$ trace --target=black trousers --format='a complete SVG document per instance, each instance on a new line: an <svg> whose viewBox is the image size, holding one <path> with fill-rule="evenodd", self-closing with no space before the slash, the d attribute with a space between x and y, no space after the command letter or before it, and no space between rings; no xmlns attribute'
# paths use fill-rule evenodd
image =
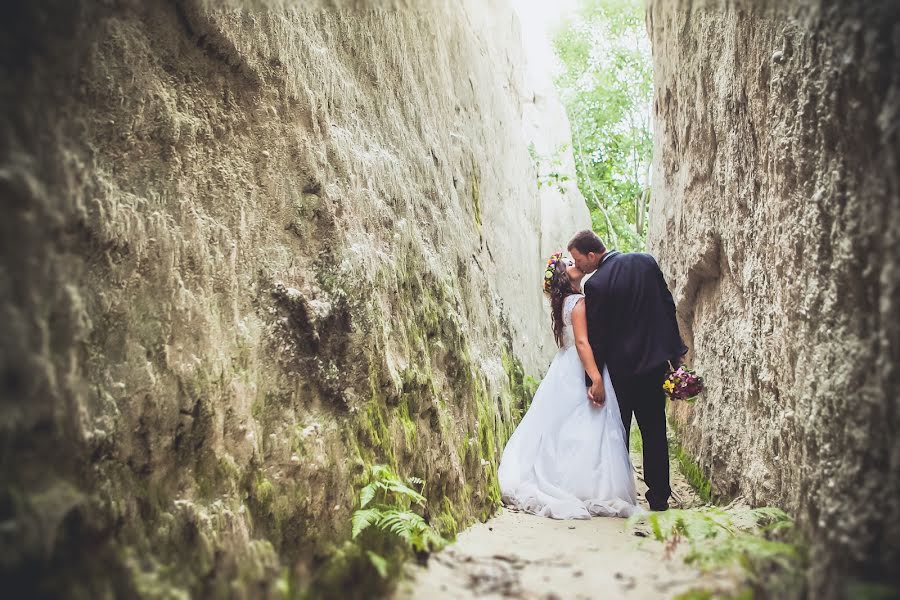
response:
<svg viewBox="0 0 900 600"><path fill-rule="evenodd" d="M636 419L643 441L643 457L644 479L648 487L646 498L652 509L665 509L671 492L670 481L668 448L666 430L665 393L662 386L668 373L667 365L664 364L645 373L624 377L613 377L612 381L618 401L622 420L625 430L626 444L629 443L632 414Z"/></svg>

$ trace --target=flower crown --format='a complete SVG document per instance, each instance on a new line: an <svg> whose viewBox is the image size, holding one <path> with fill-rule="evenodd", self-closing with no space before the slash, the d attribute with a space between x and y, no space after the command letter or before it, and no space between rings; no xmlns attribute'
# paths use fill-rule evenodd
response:
<svg viewBox="0 0 900 600"><path fill-rule="evenodd" d="M545 273L543 285L543 289L545 293L549 294L551 291L553 277L556 267L562 256L562 251L553 254L548 261Z"/></svg>

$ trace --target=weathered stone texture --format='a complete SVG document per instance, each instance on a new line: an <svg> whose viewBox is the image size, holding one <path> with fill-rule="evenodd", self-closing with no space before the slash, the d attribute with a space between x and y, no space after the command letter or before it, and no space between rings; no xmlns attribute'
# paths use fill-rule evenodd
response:
<svg viewBox="0 0 900 600"><path fill-rule="evenodd" d="M0 272L1 379L0 564L6 580L48 593L94 598L174 595L260 597L283 594L282 567L305 586L349 532L349 517L367 465L387 461L427 480L428 517L444 531L491 512L499 500L494 465L525 394L524 373L539 375L554 350L541 300L540 202L522 130L522 52L516 20L505 3L468 1L362 8L356 3L327 2L317 9L221 9L219 2L120 0L106 2L48 0L3 5L0 171L2 268Z"/></svg>
<svg viewBox="0 0 900 600"><path fill-rule="evenodd" d="M654 189L651 212L651 248L666 269L695 366L708 378L709 392L695 407L676 410L686 444L710 474L718 493L745 495L752 503L781 505L796 513L812 542L814 595L844 596L857 581L897 580L900 561L900 310L900 174L898 128L900 113L900 5L891 1L694 2L655 0L647 12L656 71Z"/></svg>

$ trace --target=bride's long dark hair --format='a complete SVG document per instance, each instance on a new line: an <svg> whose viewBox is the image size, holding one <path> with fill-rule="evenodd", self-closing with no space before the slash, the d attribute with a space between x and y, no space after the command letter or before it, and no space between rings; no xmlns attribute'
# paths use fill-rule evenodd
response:
<svg viewBox="0 0 900 600"><path fill-rule="evenodd" d="M551 324L555 340L558 346L562 348L563 342L563 331L564 327L563 314L563 306L566 297L575 293L572 287L572 282L567 271L567 264L560 259L556 264L546 290L550 298L551 312Z"/></svg>

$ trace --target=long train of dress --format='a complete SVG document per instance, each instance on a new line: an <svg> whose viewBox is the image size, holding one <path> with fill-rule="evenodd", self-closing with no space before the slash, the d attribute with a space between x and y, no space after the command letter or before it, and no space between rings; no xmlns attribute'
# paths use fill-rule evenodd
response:
<svg viewBox="0 0 900 600"><path fill-rule="evenodd" d="M637 505L635 482L615 392L605 368L603 374L607 402L601 407L596 407L587 399L583 367L576 350L571 332L570 316L574 302L566 302L565 345L557 354L536 393L529 409L505 447L498 472L503 503L542 516L558 519L588 519L592 516L608 516L627 517L641 510Z"/></svg>

